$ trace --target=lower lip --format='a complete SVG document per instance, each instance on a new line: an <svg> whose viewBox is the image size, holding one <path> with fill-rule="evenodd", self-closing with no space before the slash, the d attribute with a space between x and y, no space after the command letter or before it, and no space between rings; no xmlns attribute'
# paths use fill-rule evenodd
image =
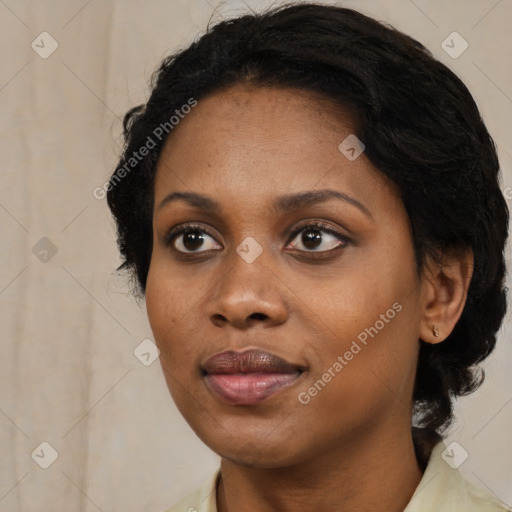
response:
<svg viewBox="0 0 512 512"><path fill-rule="evenodd" d="M207 374L205 377L211 389L223 399L231 404L248 405L260 402L293 385L301 375L300 371L295 373L259 373L237 374Z"/></svg>

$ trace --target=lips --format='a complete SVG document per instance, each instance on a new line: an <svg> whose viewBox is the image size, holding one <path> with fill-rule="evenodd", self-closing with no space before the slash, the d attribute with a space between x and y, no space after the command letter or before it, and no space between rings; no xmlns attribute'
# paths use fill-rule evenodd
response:
<svg viewBox="0 0 512 512"><path fill-rule="evenodd" d="M270 352L252 349L241 352L230 350L215 355L208 359L202 367L204 377L208 387L222 400L231 404L246 405L255 404L270 397L294 384L304 372L305 368L291 363Z"/></svg>

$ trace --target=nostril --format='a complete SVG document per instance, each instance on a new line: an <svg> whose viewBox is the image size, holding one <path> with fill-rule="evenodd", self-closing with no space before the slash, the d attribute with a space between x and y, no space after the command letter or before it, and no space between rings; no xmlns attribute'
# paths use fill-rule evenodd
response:
<svg viewBox="0 0 512 512"><path fill-rule="evenodd" d="M250 318L253 318L259 320L265 320L267 317L268 316L262 313L254 313L250 315Z"/></svg>
<svg viewBox="0 0 512 512"><path fill-rule="evenodd" d="M223 315L219 314L216 314L212 316L212 320L213 324L217 326L221 326L227 322L227 320Z"/></svg>

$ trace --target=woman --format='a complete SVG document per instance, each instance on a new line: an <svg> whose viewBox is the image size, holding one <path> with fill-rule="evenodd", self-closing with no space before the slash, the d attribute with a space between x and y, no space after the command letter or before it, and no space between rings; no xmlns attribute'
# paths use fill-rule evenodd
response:
<svg viewBox="0 0 512 512"><path fill-rule="evenodd" d="M495 148L471 96L461 81L416 41L350 9L302 3L219 23L185 50L164 60L158 72L148 104L130 110L125 119L125 150L108 188L108 203L117 222L123 268L131 270L146 304L166 381L177 406L197 435L222 458L220 470L203 486L169 511L239 512L315 510L330 511L510 511L494 497L466 482L449 459L462 455L442 443L442 436L452 420L452 398L474 391L482 381L476 365L492 352L506 308L503 253L508 231L508 210L498 184L499 166Z"/></svg>

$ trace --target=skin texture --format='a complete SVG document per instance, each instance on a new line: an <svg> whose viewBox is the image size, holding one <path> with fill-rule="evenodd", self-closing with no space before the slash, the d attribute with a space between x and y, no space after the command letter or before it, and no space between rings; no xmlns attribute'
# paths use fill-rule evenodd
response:
<svg viewBox="0 0 512 512"><path fill-rule="evenodd" d="M222 458L217 503L220 512L385 510L391 512L404 510L422 475L415 457L410 430L413 386L420 338L433 344L447 338L462 312L471 276L472 254L449 257L442 269L435 267L425 280L417 277L409 220L395 186L362 155L350 162L337 147L354 130L348 115L311 93L288 89L262 88L239 84L203 99L174 129L160 157L155 183L154 244L146 291L147 310L168 387L177 406L199 437ZM307 369L294 385L257 404L241 406L223 403L206 385L199 368L210 356L228 349L241 350L259 347ZM348 350L361 333L381 319L395 303L402 307L353 357L306 405L298 400L299 393L308 391ZM323 189L335 190L359 201L368 210L369 216L347 201L335 199L283 213L272 212L271 205L278 196ZM204 245L188 259L164 239L171 228L187 222L206 227ZM345 243L323 230L320 247L310 249L301 243L301 231L291 239L293 230L312 220L321 221L348 239ZM159 207L168 193L193 192L210 197L219 203L219 212L196 208L179 199ZM263 250L251 264L244 260L235 249L248 237L253 237ZM321 261L313 257L337 246ZM173 241L184 252L183 235ZM432 336L433 324L439 327L440 337Z"/></svg>

